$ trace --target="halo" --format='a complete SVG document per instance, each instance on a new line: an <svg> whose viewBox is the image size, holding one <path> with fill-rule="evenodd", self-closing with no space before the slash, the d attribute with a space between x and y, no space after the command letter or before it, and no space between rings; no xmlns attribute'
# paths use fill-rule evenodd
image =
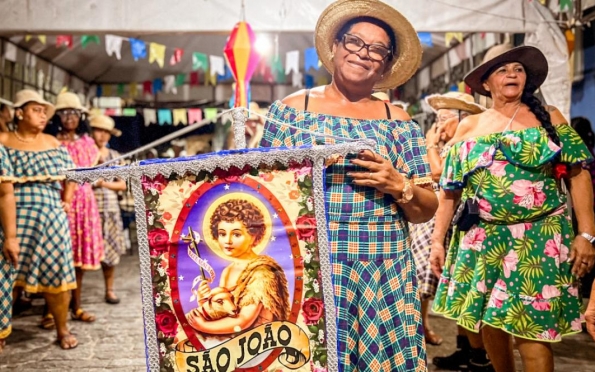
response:
<svg viewBox="0 0 595 372"><path fill-rule="evenodd" d="M210 223L211 217L218 206L232 199L243 199L255 205L260 210L263 215L265 230L263 238L261 240L253 249L256 254L260 254L268 244L271 236L272 226L271 217L269 212L263 202L254 196L243 192L233 192L225 195L217 199L209 206L204 215L202 228L204 243L218 256L228 261L233 260L223 253L221 249L219 249L219 243L212 237L210 229L211 228Z"/></svg>

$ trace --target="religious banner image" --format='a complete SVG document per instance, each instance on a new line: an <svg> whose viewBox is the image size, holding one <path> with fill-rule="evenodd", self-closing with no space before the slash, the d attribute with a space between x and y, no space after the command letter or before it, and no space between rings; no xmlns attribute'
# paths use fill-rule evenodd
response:
<svg viewBox="0 0 595 372"><path fill-rule="evenodd" d="M312 165L309 159L299 163L238 167L193 173L150 176L144 175L141 179L146 215L158 346L162 371L200 372L205 371L327 371L326 329L320 264L318 252Z"/></svg>

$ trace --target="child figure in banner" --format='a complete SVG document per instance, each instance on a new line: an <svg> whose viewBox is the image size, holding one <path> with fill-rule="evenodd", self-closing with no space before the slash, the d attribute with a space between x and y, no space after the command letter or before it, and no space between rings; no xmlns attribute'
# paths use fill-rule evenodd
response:
<svg viewBox="0 0 595 372"><path fill-rule="evenodd" d="M211 240L232 263L222 271L219 288L211 290L206 280L202 281L197 292L199 306L187 314L188 323L199 332L216 335L228 335L263 324L278 320L287 320L290 311L288 285L284 271L276 261L268 256L256 254L255 249L263 240L268 228L263 211L253 202L242 199L228 199L217 205L209 220L209 234L212 239L207 239L207 243ZM208 320L202 305L210 297L225 291L221 289L227 289L232 295L238 311L236 316L228 316L215 320Z"/></svg>

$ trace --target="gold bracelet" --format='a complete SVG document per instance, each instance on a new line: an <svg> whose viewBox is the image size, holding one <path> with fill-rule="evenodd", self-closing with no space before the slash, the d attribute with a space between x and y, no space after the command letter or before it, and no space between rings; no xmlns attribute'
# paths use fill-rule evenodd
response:
<svg viewBox="0 0 595 372"><path fill-rule="evenodd" d="M437 145L429 145L431 146L427 146L427 150L434 149L439 149L439 146Z"/></svg>

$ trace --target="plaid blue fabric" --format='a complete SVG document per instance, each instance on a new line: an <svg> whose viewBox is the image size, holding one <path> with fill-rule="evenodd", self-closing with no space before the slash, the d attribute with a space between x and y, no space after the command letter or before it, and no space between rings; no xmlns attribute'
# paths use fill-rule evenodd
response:
<svg viewBox="0 0 595 372"><path fill-rule="evenodd" d="M338 314L338 345L340 369L346 371L426 371L426 356L413 259L409 246L408 227L402 211L391 196L382 193L373 188L353 185L346 174L351 171L365 170L352 165L347 158L326 169L326 196L329 236L333 262L333 278ZM315 136L293 128L273 123L273 120L308 130L348 138L371 138L377 142L377 152L392 162L397 170L412 178L430 176L423 134L413 121L360 120L296 110L278 101L271 106L261 142L263 147L294 146L337 143L335 139Z"/></svg>
<svg viewBox="0 0 595 372"><path fill-rule="evenodd" d="M19 262L16 271L0 254L0 277L2 281L0 292L2 296L0 303L0 335L10 329L10 315L12 311L11 296L7 297L14 285L19 286L32 293L40 292L57 293L76 288L76 281L73 263L70 235L67 217L62 208L60 195L61 187L59 182L53 181L51 177L59 176L59 170L73 166L67 153L60 148L41 152L23 151L7 148L6 152L9 163L14 172L14 177L28 177L14 184L17 212L17 234L20 244ZM5 239L0 228L0 247ZM34 174L34 169L41 173Z"/></svg>

